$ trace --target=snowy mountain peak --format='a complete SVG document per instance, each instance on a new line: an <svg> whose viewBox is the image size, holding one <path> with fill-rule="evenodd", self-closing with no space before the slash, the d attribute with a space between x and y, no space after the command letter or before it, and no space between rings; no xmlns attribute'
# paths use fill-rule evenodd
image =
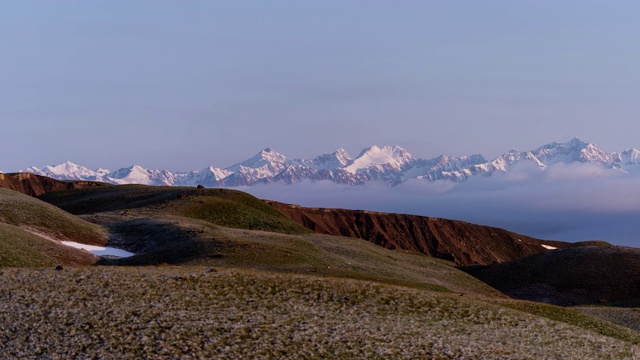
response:
<svg viewBox="0 0 640 360"><path fill-rule="evenodd" d="M266 148L251 158L240 163L234 165L228 168L229 170L233 171L237 171L240 167L251 168L258 168L269 165L276 167L279 167L287 163L287 158L283 155L275 151L270 148Z"/></svg>
<svg viewBox="0 0 640 360"><path fill-rule="evenodd" d="M324 154L314 158L311 162L314 168L319 169L325 169L332 170L343 167L349 164L352 160L350 156L345 149L341 148L330 154Z"/></svg>
<svg viewBox="0 0 640 360"><path fill-rule="evenodd" d="M286 157L270 148L266 148L251 158L243 162L234 165L226 169L227 170L232 172L243 178L256 179L256 180L275 177L279 173L286 169L290 164Z"/></svg>
<svg viewBox="0 0 640 360"><path fill-rule="evenodd" d="M345 170L351 173L355 173L360 170L375 166L386 165L394 169L399 170L407 165L413 164L415 161L412 155L406 150L398 146L387 146L379 147L374 145L363 150L355 160L353 160L349 166L345 167Z"/></svg>
<svg viewBox="0 0 640 360"><path fill-rule="evenodd" d="M636 165L640 165L640 150L638 150L633 148L624 151L620 154L619 155L620 165L623 167L631 166Z"/></svg>
<svg viewBox="0 0 640 360"><path fill-rule="evenodd" d="M583 162L593 162L608 166L613 166L615 161L613 156L604 151L596 145L589 142L584 148L580 150L580 155L579 160Z"/></svg>
<svg viewBox="0 0 640 360"><path fill-rule="evenodd" d="M574 138L569 141L564 143L554 142L543 146L532 152L535 157L545 164L549 165L560 162L567 163L576 161L581 162L593 162L610 167L614 166L615 160L612 156L604 151L594 144L585 142L577 138Z"/></svg>
<svg viewBox="0 0 640 360"><path fill-rule="evenodd" d="M129 167L117 170L110 174L111 179L134 179L132 178L140 179L148 177L148 172L142 167L138 165L134 165Z"/></svg>
<svg viewBox="0 0 640 360"><path fill-rule="evenodd" d="M352 160L350 156L347 151L343 148L339 148L333 153L331 154L334 156L344 165L348 164Z"/></svg>
<svg viewBox="0 0 640 360"><path fill-rule="evenodd" d="M71 172L84 171L86 168L80 166L69 161L68 161L61 164L54 166L47 166L42 170L46 170L52 173L62 174Z"/></svg>
<svg viewBox="0 0 640 360"><path fill-rule="evenodd" d="M357 158L360 158L367 155L372 156L376 156L382 154L385 156L390 157L394 159L405 156L411 156L408 151L403 148L399 146L387 146L379 147L376 145L371 146L371 147L363 149Z"/></svg>
<svg viewBox="0 0 640 360"><path fill-rule="evenodd" d="M67 180L84 179L93 181L100 180L103 175L103 172L97 172L69 161L53 166L46 166L41 169L33 167L23 170L25 172L30 172L38 175L50 177L62 180Z"/></svg>
<svg viewBox="0 0 640 360"><path fill-rule="evenodd" d="M407 150L398 146L373 146L366 148L353 160L343 148L328 154L321 155L311 160L297 159L291 160L270 148L266 148L247 160L225 169L216 168L211 166L202 170L185 173L175 173L165 170L146 169L138 164L112 172L101 168L95 171L70 162L42 168L32 167L24 171L63 180L78 180L101 181L117 184L175 185L192 186L199 185L210 186L248 186L260 183L279 182L289 184L305 181L331 181L339 184L358 185L374 181L393 186L409 180L435 181L442 180L460 182L475 176L491 176L512 171L519 164L526 165L517 169L546 171L557 163L589 163L628 174L640 174L640 150L629 149L619 153L607 153L596 145L575 138L565 142L554 142L530 151L511 150L489 161L480 155L455 157L442 155L431 159L414 158Z"/></svg>
<svg viewBox="0 0 640 360"><path fill-rule="evenodd" d="M577 137L573 137L570 141L567 142L568 145L578 147L583 147L589 144L583 141Z"/></svg>

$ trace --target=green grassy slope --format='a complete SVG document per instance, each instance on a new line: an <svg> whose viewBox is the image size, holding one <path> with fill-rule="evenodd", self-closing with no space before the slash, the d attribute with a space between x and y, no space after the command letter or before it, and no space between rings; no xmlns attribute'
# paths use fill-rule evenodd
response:
<svg viewBox="0 0 640 360"><path fill-rule="evenodd" d="M101 245L107 243L107 235L104 229L96 225L80 219L56 207L39 200L11 190L4 189L0 189L0 223L32 228L45 233L54 237L61 237L77 242L89 244Z"/></svg>
<svg viewBox="0 0 640 360"><path fill-rule="evenodd" d="M95 263L96 257L87 252L82 251L42 238L13 225L0 223L0 267L41 267L52 266L58 264L76 266L89 265Z"/></svg>
<svg viewBox="0 0 640 360"><path fill-rule="evenodd" d="M11 190L0 189L0 267L39 267L57 264L80 266L94 264L97 258L87 252L65 246L49 239L69 240L89 244L103 244L107 242L107 232L99 226L80 219L44 202Z"/></svg>
<svg viewBox="0 0 640 360"><path fill-rule="evenodd" d="M255 197L239 191L223 189L198 189L186 187L155 187L135 185L117 186L119 187L87 189L49 193L39 198L74 214L90 214L96 212L109 212L137 210L150 216L163 216L172 215L204 220L220 226L294 234L302 234L311 232Z"/></svg>
<svg viewBox="0 0 640 360"><path fill-rule="evenodd" d="M404 251L392 251L358 239L337 237L315 234L293 235L218 227L211 227L203 221L180 218L161 219L138 219L119 223L111 226L123 248L139 254L133 257L114 260L103 260L101 264L120 265L149 265L160 264L201 265L236 268L248 268L283 272L374 280L387 283L447 292L452 291L484 294L492 296L500 296L498 292L465 273L456 269L453 263L429 257L422 254Z"/></svg>

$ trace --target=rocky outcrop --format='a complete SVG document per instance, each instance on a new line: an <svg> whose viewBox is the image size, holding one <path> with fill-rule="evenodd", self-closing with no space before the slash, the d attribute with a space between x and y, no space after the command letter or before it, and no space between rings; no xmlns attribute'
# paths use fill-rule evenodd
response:
<svg viewBox="0 0 640 360"><path fill-rule="evenodd" d="M20 192L27 195L36 196L55 191L102 186L112 186L104 183L85 181L62 181L29 173L16 173L4 174L0 173L0 188L4 188Z"/></svg>
<svg viewBox="0 0 640 360"><path fill-rule="evenodd" d="M364 239L389 249L399 249L419 252L431 256L452 261L459 265L485 265L504 262L525 256L543 252L553 247L563 247L570 244L564 242L539 240L498 228L472 224L467 222L410 215L338 209L308 208L271 201L266 202L300 224L318 233L359 238Z"/></svg>

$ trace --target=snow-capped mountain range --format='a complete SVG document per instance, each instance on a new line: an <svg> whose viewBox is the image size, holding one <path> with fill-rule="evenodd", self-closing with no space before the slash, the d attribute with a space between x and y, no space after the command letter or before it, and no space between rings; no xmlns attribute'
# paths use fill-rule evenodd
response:
<svg viewBox="0 0 640 360"><path fill-rule="evenodd" d="M592 163L612 171L625 172L640 171L640 150L632 149L621 152L607 153L594 144L576 138L564 143L554 142L530 151L511 150L489 161L480 155L474 155L457 157L441 156L427 160L413 157L408 151L398 146L373 146L365 149L354 159L342 148L332 153L321 155L311 160L291 159L269 148L263 150L250 159L226 168L210 167L197 171L175 173L167 170L146 169L137 165L111 172L102 168L94 170L68 162L55 166L47 166L43 168L32 167L21 171L63 180L78 180L101 181L116 184L139 184L181 186L232 187L277 182L292 184L307 180L326 180L341 184L358 185L373 181L380 181L392 186L411 180L433 181L442 180L461 182L475 176L490 176L497 173L507 173L518 164L525 164L541 171L556 163Z"/></svg>

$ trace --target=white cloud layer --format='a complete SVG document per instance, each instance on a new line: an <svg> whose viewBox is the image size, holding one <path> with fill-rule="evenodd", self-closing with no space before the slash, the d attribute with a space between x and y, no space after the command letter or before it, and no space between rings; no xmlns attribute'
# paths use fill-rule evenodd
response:
<svg viewBox="0 0 640 360"><path fill-rule="evenodd" d="M484 178L474 178L462 183L411 181L392 188L380 183L359 186L347 186L326 182L305 182L294 185L270 184L240 189L262 198L313 207L331 207L403 213L463 220L481 224L501 227L535 237L572 241L599 239L622 245L640 246L640 188L640 177L606 169L594 164L556 164L544 170L524 166L514 169L507 174Z"/></svg>

